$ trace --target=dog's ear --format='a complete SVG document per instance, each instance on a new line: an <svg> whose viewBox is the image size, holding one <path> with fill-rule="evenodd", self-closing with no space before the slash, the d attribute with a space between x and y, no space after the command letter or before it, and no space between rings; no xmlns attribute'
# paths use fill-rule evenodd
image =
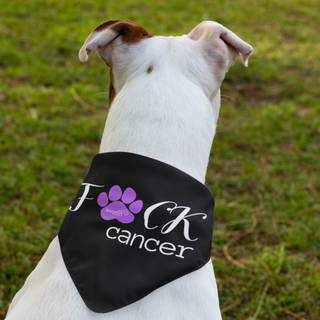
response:
<svg viewBox="0 0 320 320"><path fill-rule="evenodd" d="M98 54L105 60L109 60L103 55L108 55L108 51L106 48L115 38L120 37L123 43L130 44L136 43L146 38L153 36L153 34L149 34L145 29L133 22L128 20L110 20L98 26L89 36L82 47L79 52L79 58L82 63L88 60L92 51L98 51Z"/></svg>
<svg viewBox="0 0 320 320"><path fill-rule="evenodd" d="M187 36L192 39L203 43L206 51L208 51L207 56L217 59L218 57L218 64L223 65L228 69L234 64L239 54L240 54L242 62L245 66L248 66L248 59L251 54L253 50L252 46L251 46L245 42L232 32L220 24L212 21L204 21L192 30Z"/></svg>

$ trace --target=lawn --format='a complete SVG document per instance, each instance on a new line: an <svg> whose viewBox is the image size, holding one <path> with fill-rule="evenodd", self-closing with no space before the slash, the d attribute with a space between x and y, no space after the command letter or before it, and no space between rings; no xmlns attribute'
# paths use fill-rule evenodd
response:
<svg viewBox="0 0 320 320"><path fill-rule="evenodd" d="M109 71L95 54L85 65L78 60L77 54L87 36L99 24L110 19L130 19L143 26L150 32L163 35L184 35L203 20L219 21L255 48L247 69L239 61L230 69L222 86L223 101L216 135L213 143L206 182L216 201L212 259L218 283L221 307L224 319L262 319L266 320L287 319L313 320L320 319L320 125L320 59L319 22L320 8L318 0L272 0L240 1L222 0L122 1L80 0L74 1L26 0L0 1L0 300L0 319L4 319L9 303L57 233L63 218L98 148L108 110L108 94Z"/></svg>

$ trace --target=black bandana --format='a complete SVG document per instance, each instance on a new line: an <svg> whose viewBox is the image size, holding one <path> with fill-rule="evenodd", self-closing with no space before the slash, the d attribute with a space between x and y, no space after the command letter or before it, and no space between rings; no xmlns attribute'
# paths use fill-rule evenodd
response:
<svg viewBox="0 0 320 320"><path fill-rule="evenodd" d="M174 167L153 159L135 154L122 152L98 154L93 160L90 170L64 220L59 233L59 238L63 259L70 275L81 296L88 308L95 312L104 313L112 311L137 301L156 289L203 266L209 261L212 237L214 200L209 190L201 183L192 177Z"/></svg>

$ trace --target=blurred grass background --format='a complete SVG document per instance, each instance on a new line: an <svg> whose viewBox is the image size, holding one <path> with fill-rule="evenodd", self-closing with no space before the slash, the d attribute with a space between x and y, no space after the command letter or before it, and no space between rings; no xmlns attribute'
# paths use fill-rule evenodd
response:
<svg viewBox="0 0 320 320"><path fill-rule="evenodd" d="M247 69L238 61L230 70L222 86L223 101L219 121L218 130L213 144L207 178L207 184L216 201L212 258L218 283L223 319L320 319L320 203L320 147L320 85L319 81L320 61L319 21L320 7L318 0L263 0L239 1L223 0L122 1L80 0L56 1L48 0L0 1L0 265L0 319L4 318L9 303L57 233L63 218L86 172L93 156L97 153L107 113L108 95L98 93L108 92L109 70L95 54L86 64L81 64L77 57L78 51L89 34L97 25L110 19L130 19L143 26L150 32L163 35L179 35L187 33L203 20L219 21L255 48Z"/></svg>

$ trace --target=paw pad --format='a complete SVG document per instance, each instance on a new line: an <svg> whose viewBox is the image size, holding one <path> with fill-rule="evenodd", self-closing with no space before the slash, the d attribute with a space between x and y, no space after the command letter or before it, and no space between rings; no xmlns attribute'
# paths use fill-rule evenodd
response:
<svg viewBox="0 0 320 320"><path fill-rule="evenodd" d="M136 193L133 189L129 187L122 193L121 188L117 185L110 188L109 194L102 192L98 197L97 201L100 207L104 207L100 210L101 216L104 220L111 220L115 219L122 223L131 223L134 219L134 215L140 212L143 206L143 202L140 200L135 201L136 197Z"/></svg>

